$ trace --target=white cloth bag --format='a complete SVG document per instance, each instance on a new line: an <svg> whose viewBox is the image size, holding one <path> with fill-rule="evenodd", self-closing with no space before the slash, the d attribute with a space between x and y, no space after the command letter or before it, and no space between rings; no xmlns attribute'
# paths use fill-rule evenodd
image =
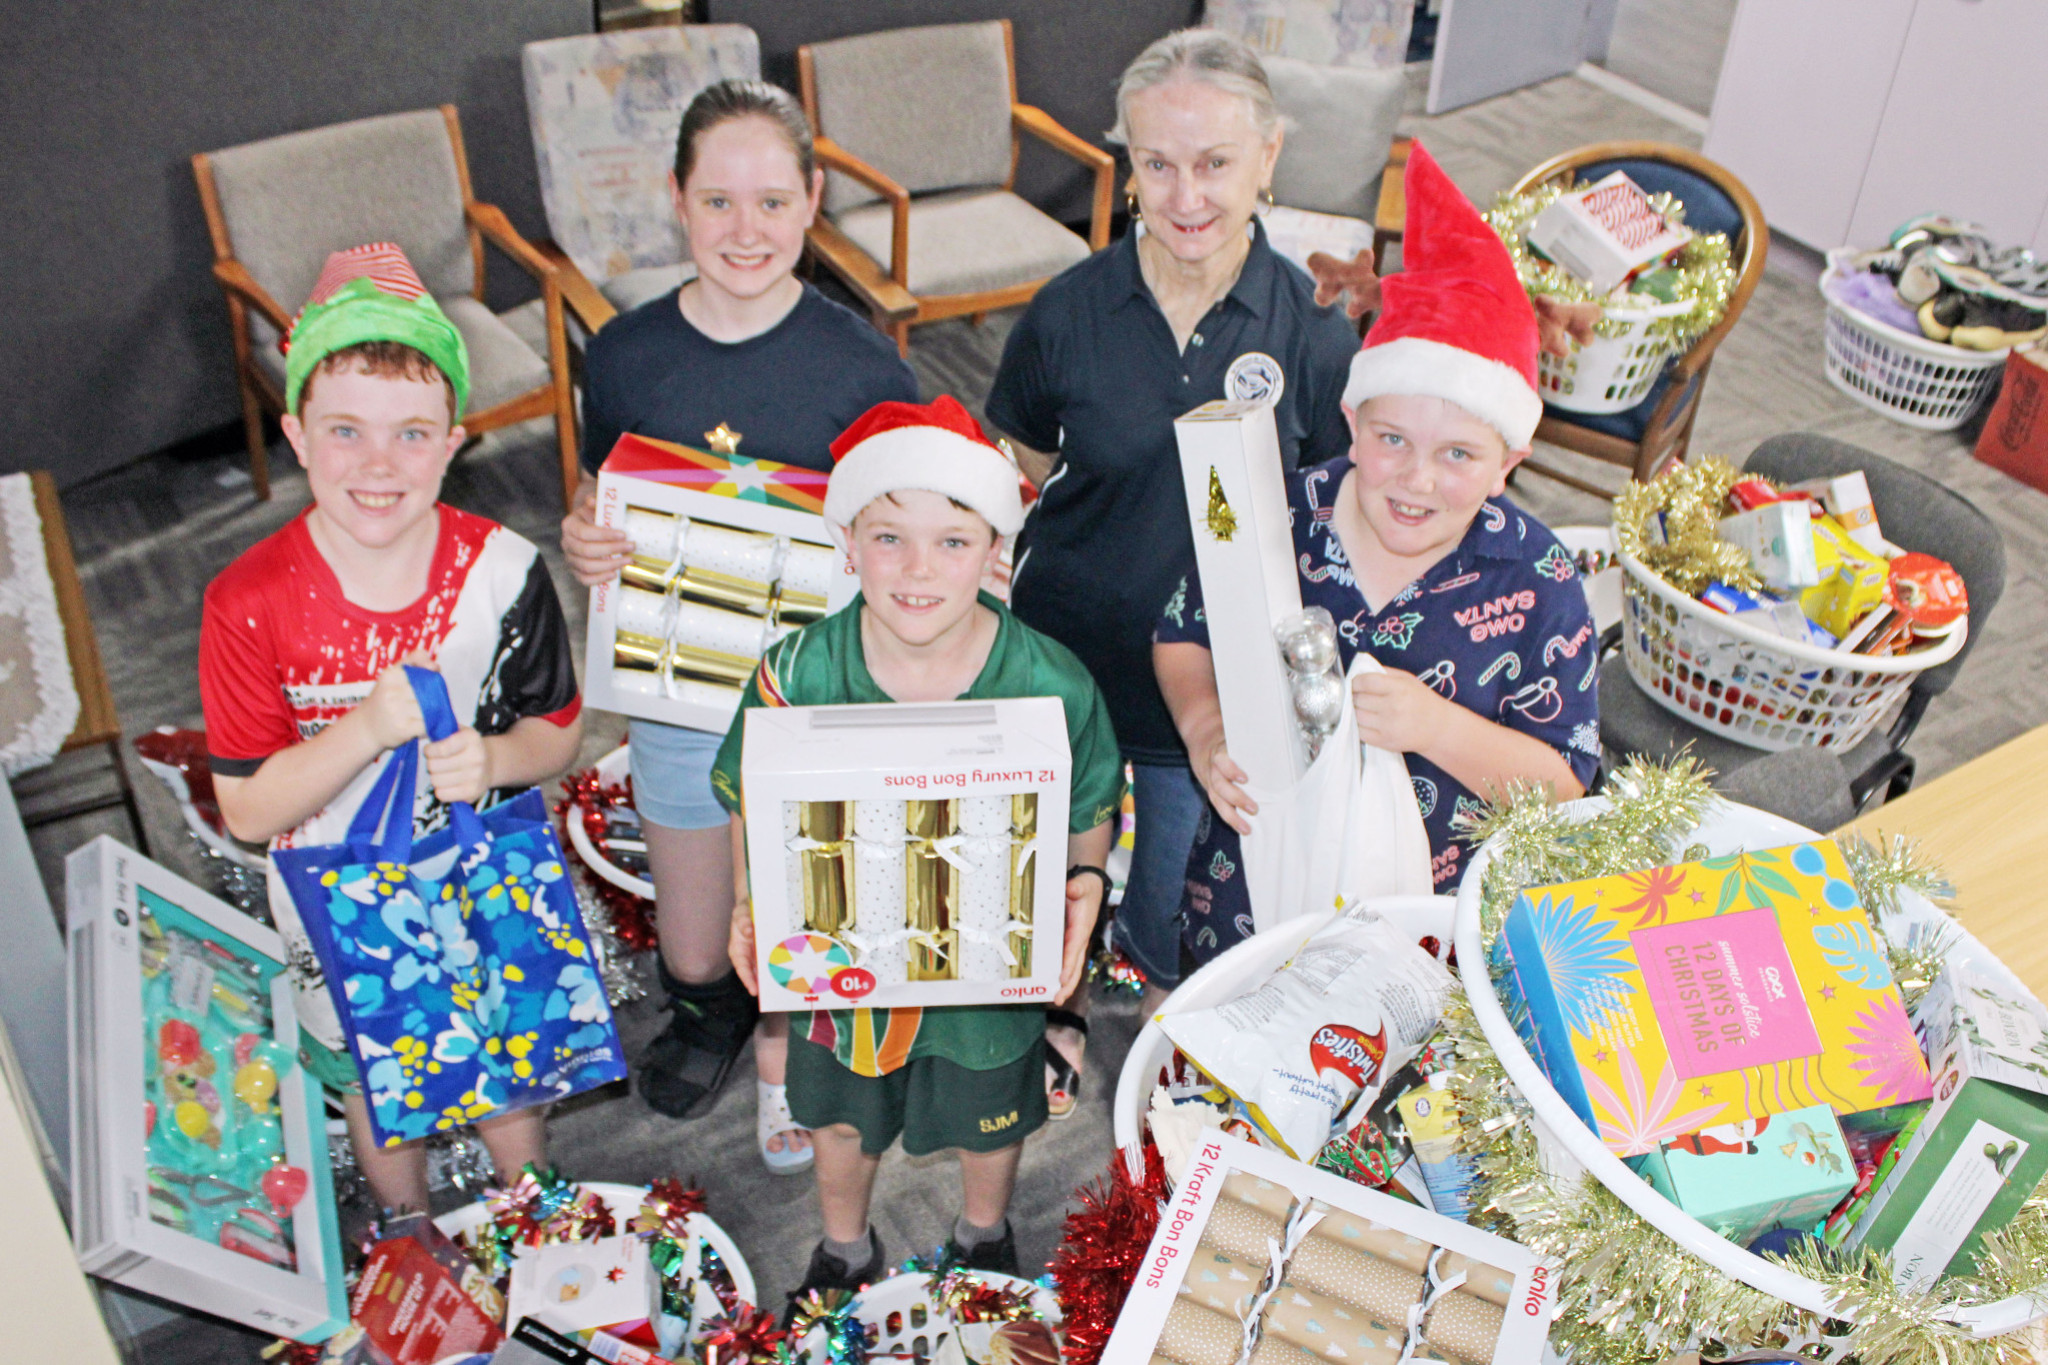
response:
<svg viewBox="0 0 2048 1365"><path fill-rule="evenodd" d="M1316 760L1291 790L1276 793L1244 786L1260 808L1242 842L1244 874L1256 929L1262 931L1296 916L1330 910L1347 901L1366 897L1428 895L1433 891L1429 843L1406 764L1401 754L1360 743L1353 706L1346 704L1338 729L1326 740ZM1355 657L1348 678L1384 670L1363 650Z"/></svg>

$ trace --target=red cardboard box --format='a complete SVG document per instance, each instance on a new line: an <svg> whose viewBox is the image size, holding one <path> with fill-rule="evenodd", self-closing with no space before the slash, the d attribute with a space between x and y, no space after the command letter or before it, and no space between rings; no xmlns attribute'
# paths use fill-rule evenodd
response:
<svg viewBox="0 0 2048 1365"><path fill-rule="evenodd" d="M2006 364L2000 393L1987 419L1975 449L1975 458L2043 491L2048 491L2048 349L2037 347L2013 351Z"/></svg>
<svg viewBox="0 0 2048 1365"><path fill-rule="evenodd" d="M382 1240L370 1251L351 1304L351 1317L394 1365L430 1365L449 1356L493 1351L503 1340L502 1330L466 1294L458 1281L424 1246L410 1237Z"/></svg>

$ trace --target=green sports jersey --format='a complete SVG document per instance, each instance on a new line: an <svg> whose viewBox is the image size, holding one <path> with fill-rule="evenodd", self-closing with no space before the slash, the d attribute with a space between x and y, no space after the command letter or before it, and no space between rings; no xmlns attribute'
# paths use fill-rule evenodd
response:
<svg viewBox="0 0 2048 1365"><path fill-rule="evenodd" d="M1064 702L1071 762L1070 832L1085 832L1116 816L1123 796L1123 762L1102 695L1080 661L1063 646L1014 618L1005 606L984 591L978 601L997 615L997 634L981 672L959 701L1051 696ZM937 1056L977 1071L1006 1065L1024 1054L1044 1030L1044 1007L1037 1004L814 1011L796 1025L798 1035L830 1048L841 1063L863 1075L886 1074L914 1057ZM861 642L861 597L845 608L770 647L743 693L741 708L720 749L712 774L713 789L726 809L739 814L745 710L762 706L810 706L892 702L869 673Z"/></svg>

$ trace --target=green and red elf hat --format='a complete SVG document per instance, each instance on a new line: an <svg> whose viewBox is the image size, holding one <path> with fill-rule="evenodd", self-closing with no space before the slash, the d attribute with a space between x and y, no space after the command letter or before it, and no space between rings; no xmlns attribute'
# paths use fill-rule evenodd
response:
<svg viewBox="0 0 2048 1365"><path fill-rule="evenodd" d="M279 346L286 356L286 411L296 411L303 383L324 358L348 347L375 341L397 342L419 351L448 377L455 394L454 416L458 419L467 405L470 389L469 359L462 335L439 307L399 246L383 241L333 253L328 258L308 300Z"/></svg>

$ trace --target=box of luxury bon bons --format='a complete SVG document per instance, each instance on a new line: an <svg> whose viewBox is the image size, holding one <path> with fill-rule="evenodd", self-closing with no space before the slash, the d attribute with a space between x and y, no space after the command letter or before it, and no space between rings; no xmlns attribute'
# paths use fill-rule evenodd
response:
<svg viewBox="0 0 2048 1365"><path fill-rule="evenodd" d="M1450 1360L1472 1365L1537 1365L1556 1306L1555 1267L1525 1246L1209 1128L1195 1139L1102 1355L1102 1365L1233 1365L1248 1359L1262 1365L1398 1365L1411 1360Z"/></svg>
<svg viewBox="0 0 2048 1365"><path fill-rule="evenodd" d="M1057 991L1063 947L1070 766L1064 706L1056 697L940 703L748 709L741 779L762 1010L1050 1002Z"/></svg>
<svg viewBox="0 0 2048 1365"><path fill-rule="evenodd" d="M737 456L731 458L628 434L611 451L600 471L595 512L598 525L624 529L634 540L634 557L617 579L590 590L584 699L600 709L722 734L729 727L745 685L769 643L850 603L859 586L829 536L821 513L828 476L812 470Z"/></svg>

